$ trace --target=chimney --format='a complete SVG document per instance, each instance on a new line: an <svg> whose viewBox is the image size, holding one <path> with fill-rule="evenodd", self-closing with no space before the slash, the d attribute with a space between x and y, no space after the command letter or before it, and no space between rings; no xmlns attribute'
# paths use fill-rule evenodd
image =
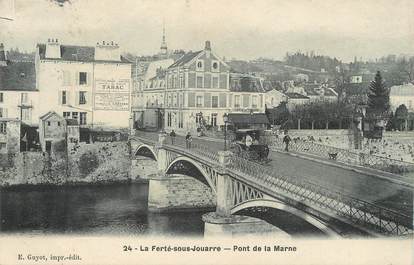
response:
<svg viewBox="0 0 414 265"><path fill-rule="evenodd" d="M60 45L58 41L58 39L48 39L48 41L46 45L46 50L45 57L47 58L56 59L60 59L61 57Z"/></svg>
<svg viewBox="0 0 414 265"><path fill-rule="evenodd" d="M4 47L3 43L0 43L0 66L5 66L7 65L6 58L5 54Z"/></svg>
<svg viewBox="0 0 414 265"><path fill-rule="evenodd" d="M211 51L211 45L210 41L206 41L205 44L205 50L207 51Z"/></svg>
<svg viewBox="0 0 414 265"><path fill-rule="evenodd" d="M95 47L95 60L112 61L120 61L121 56L120 51L118 44L113 41L102 41L102 43L98 42L97 43Z"/></svg>

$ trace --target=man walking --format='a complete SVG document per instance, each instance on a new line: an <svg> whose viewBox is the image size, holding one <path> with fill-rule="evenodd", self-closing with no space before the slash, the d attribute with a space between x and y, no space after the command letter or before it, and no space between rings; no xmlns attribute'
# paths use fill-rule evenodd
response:
<svg viewBox="0 0 414 265"><path fill-rule="evenodd" d="M171 141L172 145L174 145L174 141L176 136L176 134L174 130L173 129L170 133Z"/></svg>
<svg viewBox="0 0 414 265"><path fill-rule="evenodd" d="M189 131L186 136L186 146L189 150L191 147L192 137Z"/></svg>
<svg viewBox="0 0 414 265"><path fill-rule="evenodd" d="M291 140L290 135L289 137L288 132L286 129L285 134L285 135L283 139L283 143L285 143L285 151L288 152L289 150L289 144Z"/></svg>

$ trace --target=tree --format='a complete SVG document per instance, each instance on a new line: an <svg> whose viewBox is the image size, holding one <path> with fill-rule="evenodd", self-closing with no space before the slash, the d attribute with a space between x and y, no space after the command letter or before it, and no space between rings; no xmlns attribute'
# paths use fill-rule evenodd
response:
<svg viewBox="0 0 414 265"><path fill-rule="evenodd" d="M408 118L408 111L407 107L403 104L396 109L395 114L395 120L396 122L395 127L399 129L401 131L405 128L406 130L405 125L406 121Z"/></svg>
<svg viewBox="0 0 414 265"><path fill-rule="evenodd" d="M370 118L374 120L383 119L388 116L390 108L389 97L389 91L382 79L380 71L377 71L374 81L371 82L369 89L367 114Z"/></svg>

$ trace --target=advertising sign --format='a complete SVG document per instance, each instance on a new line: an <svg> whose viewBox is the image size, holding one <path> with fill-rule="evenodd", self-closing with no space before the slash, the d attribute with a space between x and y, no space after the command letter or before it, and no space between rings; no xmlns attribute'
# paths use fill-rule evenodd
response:
<svg viewBox="0 0 414 265"><path fill-rule="evenodd" d="M110 110L129 111L129 81L117 80L118 81L108 80L96 80L95 93L95 110Z"/></svg>

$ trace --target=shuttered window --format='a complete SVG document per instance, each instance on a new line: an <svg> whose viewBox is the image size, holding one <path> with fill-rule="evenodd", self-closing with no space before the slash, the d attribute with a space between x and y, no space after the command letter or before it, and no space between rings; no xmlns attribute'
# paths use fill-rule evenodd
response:
<svg viewBox="0 0 414 265"><path fill-rule="evenodd" d="M211 93L204 93L204 107L210 108L212 103L211 100Z"/></svg>
<svg viewBox="0 0 414 265"><path fill-rule="evenodd" d="M220 93L219 96L219 107L224 108L222 107L226 107L226 94L224 93Z"/></svg>
<svg viewBox="0 0 414 265"><path fill-rule="evenodd" d="M190 92L189 94L188 92L188 107L195 107L195 93Z"/></svg>
<svg viewBox="0 0 414 265"><path fill-rule="evenodd" d="M243 107L245 107L245 108L249 107L249 95L247 94L245 94L241 97L243 97Z"/></svg>

